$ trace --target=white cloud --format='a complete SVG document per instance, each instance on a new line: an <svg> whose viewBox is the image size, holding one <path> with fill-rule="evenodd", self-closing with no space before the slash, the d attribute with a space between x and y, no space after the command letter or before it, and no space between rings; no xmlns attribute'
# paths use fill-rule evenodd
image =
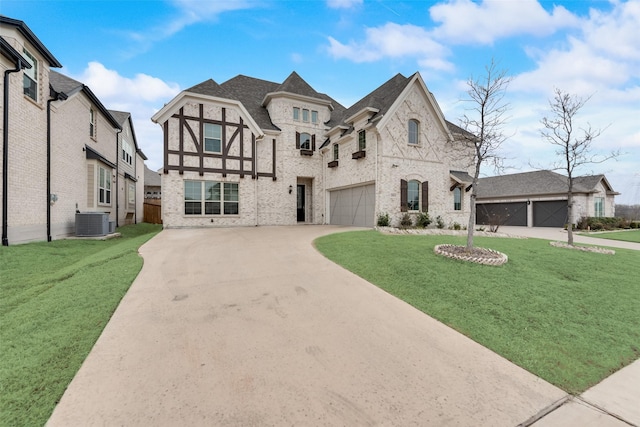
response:
<svg viewBox="0 0 640 427"><path fill-rule="evenodd" d="M394 23L387 23L382 26L365 29L365 40L361 42L351 41L346 45L329 36L329 53L335 58L343 58L351 60L357 63L376 61L385 58L393 58L414 57L424 62L424 65L432 65L441 69L451 69L452 65L443 59L449 52L444 46L433 40L432 36L424 28L410 24L402 25Z"/></svg>
<svg viewBox="0 0 640 427"><path fill-rule="evenodd" d="M434 31L435 36L442 40L447 40L454 43L491 44L497 39L517 35L527 34L537 36L549 35L562 28L579 26L580 20L561 6L555 6L550 14L535 0L502 1L490 0L484 0L479 3L468 0L454 0L449 2L437 4L430 8L430 14L433 21L441 24Z"/></svg>
<svg viewBox="0 0 640 427"><path fill-rule="evenodd" d="M327 5L329 8L338 9L349 9L362 4L364 0L327 0Z"/></svg>
<svg viewBox="0 0 640 427"><path fill-rule="evenodd" d="M151 122L150 117L165 103L170 101L180 90L179 86L174 83L168 83L158 78L140 73L131 78L120 75L117 71L109 69L99 62L90 62L82 73L71 77L83 83L89 87L107 109L128 112L132 115L138 145L148 158L147 165L154 170L162 166L163 153L162 132L159 126Z"/></svg>

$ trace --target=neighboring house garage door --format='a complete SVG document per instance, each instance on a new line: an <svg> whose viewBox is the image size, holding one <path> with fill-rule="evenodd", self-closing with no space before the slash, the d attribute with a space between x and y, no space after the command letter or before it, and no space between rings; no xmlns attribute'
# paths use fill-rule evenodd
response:
<svg viewBox="0 0 640 427"><path fill-rule="evenodd" d="M476 224L487 225L525 226L527 226L527 202L513 202L511 203L479 203L476 207Z"/></svg>
<svg viewBox="0 0 640 427"><path fill-rule="evenodd" d="M330 224L335 225L344 225L366 227L372 227L376 224L374 222L375 200L375 184L368 185L333 191L330 192Z"/></svg>
<svg viewBox="0 0 640 427"><path fill-rule="evenodd" d="M566 224L568 209L566 200L561 200L559 201L543 201L533 202L533 225L536 227L562 227Z"/></svg>

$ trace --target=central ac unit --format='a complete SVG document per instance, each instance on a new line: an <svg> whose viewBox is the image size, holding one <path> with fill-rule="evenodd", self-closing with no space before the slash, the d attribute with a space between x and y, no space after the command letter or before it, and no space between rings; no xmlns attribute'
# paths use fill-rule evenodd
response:
<svg viewBox="0 0 640 427"><path fill-rule="evenodd" d="M76 213L76 236L86 237L103 236L109 233L109 217L108 213L98 212L83 212L81 213Z"/></svg>

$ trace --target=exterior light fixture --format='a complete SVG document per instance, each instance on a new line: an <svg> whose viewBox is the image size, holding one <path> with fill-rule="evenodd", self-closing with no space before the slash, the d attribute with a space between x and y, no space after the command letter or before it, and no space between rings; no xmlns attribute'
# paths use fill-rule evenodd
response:
<svg viewBox="0 0 640 427"><path fill-rule="evenodd" d="M293 189L292 185L289 185L288 192L289 190L289 194L291 194Z"/></svg>

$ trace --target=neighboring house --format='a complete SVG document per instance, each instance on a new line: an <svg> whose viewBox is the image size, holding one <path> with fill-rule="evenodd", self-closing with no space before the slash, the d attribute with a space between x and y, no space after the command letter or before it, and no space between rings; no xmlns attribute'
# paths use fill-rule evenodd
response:
<svg viewBox="0 0 640 427"><path fill-rule="evenodd" d="M117 137L117 159L116 163L118 172L116 192L116 198L117 226L133 224L142 221L142 216L144 199L145 175L145 168L144 161L148 159L138 147L133 125L131 114L127 112L109 110L109 112L121 126L122 130Z"/></svg>
<svg viewBox="0 0 640 427"><path fill-rule="evenodd" d="M161 199L162 195L161 186L161 173L150 169L145 165L144 176L144 193L146 199Z"/></svg>
<svg viewBox="0 0 640 427"><path fill-rule="evenodd" d="M75 234L76 212L107 212L109 220L120 225L142 219L142 199L143 183L141 177L145 157L137 148L129 113L110 113L88 87L49 68L61 66L29 29L24 22L0 16L1 39L26 56L31 67L8 75L8 84L2 88L9 93L9 104L3 107L3 152L9 152L3 159L3 244L55 239ZM132 157L129 161L119 161L124 139L131 145ZM4 70L10 70L5 62L11 55L2 42Z"/></svg>
<svg viewBox="0 0 640 427"><path fill-rule="evenodd" d="M164 162L162 178L163 222L166 227L313 224L332 224L374 227L378 215L388 213L396 225L405 212L412 216L427 210L432 217L439 215L449 222L465 222L468 217L471 153L453 142L461 130L446 120L418 72L408 78L398 74L348 109L329 96L316 91L294 71L282 84L239 75L221 84L208 80L181 92L151 118L164 129Z"/></svg>
<svg viewBox="0 0 640 427"><path fill-rule="evenodd" d="M568 222L567 196L568 180L566 176L547 170L538 171L491 177L479 179L477 190L477 224L492 224L497 222L501 225L545 227L564 227ZM578 176L573 179L573 195L574 205L572 223L576 224L581 217L615 217L615 196L621 194L614 191L604 175Z"/></svg>

